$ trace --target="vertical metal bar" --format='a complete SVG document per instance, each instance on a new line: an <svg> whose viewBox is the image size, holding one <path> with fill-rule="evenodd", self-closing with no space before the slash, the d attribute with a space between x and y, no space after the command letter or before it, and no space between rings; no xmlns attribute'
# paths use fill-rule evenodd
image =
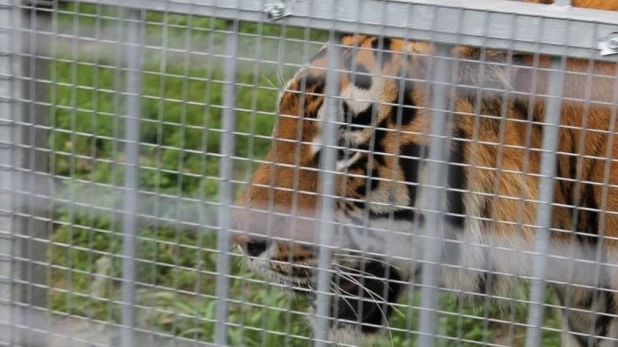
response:
<svg viewBox="0 0 618 347"><path fill-rule="evenodd" d="M1 207L4 213L0 217L2 225L2 232L7 235L0 240L0 248L3 258L1 263L0 278L0 313L3 322L0 331L0 342L4 345L18 345L22 343L18 329L20 304L18 304L21 293L19 279L22 275L23 270L16 260L21 256L15 237L19 233L20 225L15 215L16 210L15 206L19 199L18 195L15 191L19 178L17 174L22 158L23 150L18 145L21 140L21 135L14 128L16 122L23 118L24 108L19 101L22 97L22 83L18 77L22 75L22 68L23 60L14 52L21 52L23 44L19 36L23 27L20 6L13 6L14 0L1 0L0 18L10 29L0 35L0 49L3 53L1 59L0 70L10 77L0 79L0 135L6 142L0 148L0 164L7 166L9 178L5 181L10 185L8 194L2 194L2 200L8 204ZM6 173L0 173L3 179Z"/></svg>
<svg viewBox="0 0 618 347"><path fill-rule="evenodd" d="M445 189L445 155L446 149L445 144L448 139L447 123L449 119L448 108L449 104L448 99L449 80L451 76L450 45L437 45L432 71L433 78L432 89L432 114L431 137L429 151L428 173L429 177L427 190L428 198L428 204L427 209L424 213L426 218L426 223L422 231L424 239L424 251L422 255L423 267L421 278L422 282L420 311L419 338L419 346L433 347L435 342L437 314L436 316L438 293L437 288L441 274L440 263L443 245L441 237Z"/></svg>
<svg viewBox="0 0 618 347"><path fill-rule="evenodd" d="M219 215L218 251L216 295L217 298L215 344L221 346L227 346L227 331L228 307L227 296L229 296L231 263L229 251L231 244L230 226L231 216L230 206L233 202L232 187L233 159L235 140L233 132L236 124L236 114L234 109L236 102L236 84L238 45L238 21L229 21L227 27L228 31L228 37L226 41L225 54L228 60L225 64L224 77L225 83L224 87L222 121L220 175L221 179L219 187L220 208Z"/></svg>
<svg viewBox="0 0 618 347"><path fill-rule="evenodd" d="M34 2L23 6L21 11L22 73L28 82L23 84L22 97L27 100L22 117L19 121L26 125L17 125L17 130L22 137L18 145L22 147L21 176L19 186L21 197L18 211L24 215L20 220L20 231L17 235L22 258L27 259L21 263L22 269L21 280L26 281L21 286L21 303L26 305L21 313L22 343L35 345L44 343L48 337L40 332L49 330L49 322L42 312L48 305L48 286L47 245L46 241L50 226L46 219L48 213L46 197L50 195L45 186L48 164L48 154L45 150L48 144L48 133L44 126L47 122L49 111L47 100L50 46L47 34L52 28L52 9L41 3Z"/></svg>
<svg viewBox="0 0 618 347"><path fill-rule="evenodd" d="M121 330L120 347L134 347L134 313L136 273L135 269L137 220L138 188L139 146L141 103L141 85L142 11L130 9L126 13L126 61L126 109L124 150L125 154L123 231L122 287L121 292L122 305L121 314Z"/></svg>
<svg viewBox="0 0 618 347"><path fill-rule="evenodd" d="M49 319L43 312L47 307L48 291L46 257L46 238L49 226L46 218L48 193L44 184L47 170L47 155L44 150L47 144L47 133L45 127L48 109L46 93L49 63L49 43L45 35L51 28L51 10L35 1L29 2L2 0L0 4L0 21L6 24L0 34L0 158L0 239L0 310L0 344L5 342L11 345L45 345L48 337Z"/></svg>
<svg viewBox="0 0 618 347"><path fill-rule="evenodd" d="M320 210L318 228L315 233L320 237L319 241L320 249L318 271L316 318L315 340L315 346L320 347L328 345L326 341L328 337L330 309L331 267L333 236L335 231L334 216L334 208L336 188L336 174L338 127L336 123L339 106L338 98L340 86L340 79L339 66L341 55L340 39L339 35L331 31L330 40L331 44L328 48L328 70L326 78L326 93L324 118L322 126L322 140L320 170L320 187L319 191L320 201Z"/></svg>
<svg viewBox="0 0 618 347"><path fill-rule="evenodd" d="M564 72L562 68L562 62L560 58L551 58L549 77L547 88L546 114L543 132L543 143L540 173L538 205L536 223L537 229L535 241L535 256L532 274L530 297L526 343L526 347L535 347L540 345L541 337L541 327L543 322L545 295L545 280L547 272L547 254L549 246L553 196L554 192L554 178L556 166L556 152L558 147L560 118L564 78Z"/></svg>

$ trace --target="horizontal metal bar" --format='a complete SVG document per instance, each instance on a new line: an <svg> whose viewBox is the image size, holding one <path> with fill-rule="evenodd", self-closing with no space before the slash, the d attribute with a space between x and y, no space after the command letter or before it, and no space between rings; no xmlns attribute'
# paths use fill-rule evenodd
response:
<svg viewBox="0 0 618 347"><path fill-rule="evenodd" d="M358 0L313 0L295 2L290 15L275 22L288 25L328 30L334 28L341 32L357 32L360 26L364 34L377 34L458 45L483 46L499 49L510 49L525 52L537 52L550 55L561 55L589 59L591 55L590 50L598 50L598 43L608 35L618 31L618 23L615 12L580 8L569 8L511 1L489 0L439 0L415 0L411 1L393 0L366 0L360 13L348 9L358 7ZM268 20L261 1L244 0L80 0L80 3L93 3L105 5L206 16L211 16L215 13L218 18L233 19L258 22ZM618 61L618 54L597 58L614 62Z"/></svg>

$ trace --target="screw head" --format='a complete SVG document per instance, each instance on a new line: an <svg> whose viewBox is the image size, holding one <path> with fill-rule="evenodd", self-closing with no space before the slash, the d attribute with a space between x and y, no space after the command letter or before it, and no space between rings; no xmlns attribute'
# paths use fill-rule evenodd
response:
<svg viewBox="0 0 618 347"><path fill-rule="evenodd" d="M607 40L608 46L611 49L618 49L618 33L614 33L609 36Z"/></svg>
<svg viewBox="0 0 618 347"><path fill-rule="evenodd" d="M618 32L615 32L608 35L600 42L599 41L598 47L600 50L600 55L603 56L613 55L618 54Z"/></svg>
<svg viewBox="0 0 618 347"><path fill-rule="evenodd" d="M284 16L285 6L282 2L277 2L275 3L267 4L265 12L270 19L274 19L279 18Z"/></svg>

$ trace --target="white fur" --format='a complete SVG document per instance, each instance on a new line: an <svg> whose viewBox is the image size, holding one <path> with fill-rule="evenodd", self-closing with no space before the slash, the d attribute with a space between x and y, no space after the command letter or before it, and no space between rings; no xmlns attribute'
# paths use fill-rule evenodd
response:
<svg viewBox="0 0 618 347"><path fill-rule="evenodd" d="M338 160L336 165L336 169L338 172L342 172L346 169L352 165L361 157L361 152L357 152L347 159Z"/></svg>
<svg viewBox="0 0 618 347"><path fill-rule="evenodd" d="M317 135L317 136L313 138L311 147L311 155L314 156L321 150L323 141L321 135Z"/></svg>
<svg viewBox="0 0 618 347"><path fill-rule="evenodd" d="M348 105L351 112L358 114L367 110L372 104L381 102L380 96L384 83L383 79L375 76L372 80L372 85L370 90L358 88L353 85L351 85L341 92L341 97ZM353 145L358 145L367 142L373 131L370 126L364 130L351 132L345 131L341 134L345 140L349 141ZM343 114L343 109L340 110L341 122L346 122L347 120ZM376 117L378 116L378 112L376 112Z"/></svg>

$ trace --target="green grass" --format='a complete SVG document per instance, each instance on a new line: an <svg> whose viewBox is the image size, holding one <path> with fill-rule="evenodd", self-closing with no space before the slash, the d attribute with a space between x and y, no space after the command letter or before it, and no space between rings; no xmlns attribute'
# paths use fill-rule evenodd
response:
<svg viewBox="0 0 618 347"><path fill-rule="evenodd" d="M62 180L64 189L57 193L71 200L80 194L97 207L59 205L49 256L52 265L50 301L51 309L58 313L77 315L105 321L118 321L119 314L119 283L122 247L122 214L116 209L119 196L112 194L111 186L123 182L122 136L124 130L122 96L124 71L117 69L116 45L103 42L89 45L80 43L78 52L72 52L69 40L61 44L54 42L56 60L51 65L50 102L53 106L50 118L51 169L55 175L72 179ZM141 190L204 201L216 201L218 190L219 153L223 95L223 68L227 59L204 54L189 57L180 52L147 49L144 57L139 184ZM160 218L142 223L138 231L137 250L138 305L136 312L139 326L211 342L214 335L215 289L217 260L214 204L191 205L188 212L183 204L167 204L161 199L151 197L139 212ZM241 23L241 32L265 37L261 42L248 35L240 37L240 56L260 60L239 62L235 156L245 158L261 158L271 142L251 135L270 135L274 122L276 96L271 83L279 84L278 68L273 62L278 52L279 37L314 41L309 57L328 36L322 32L268 25ZM235 258L229 296L232 300L229 319L231 344L235 346L307 346L308 325L302 314L308 306L304 299L262 283L240 266L240 260ZM184 16L147 13L146 44L183 48L188 43L194 50L222 54L225 40L224 21ZM439 335L474 341L491 340L508 330L508 324L486 323L483 317L500 317L497 307L481 304L462 309L452 296L442 295L441 306L445 311L466 313L462 316L444 313L439 316ZM80 4L58 15L58 30L75 33L102 28L116 36L118 10ZM391 327L403 330L417 328L416 295L410 298L412 304L391 322ZM281 52L286 61L304 62L303 43L289 41ZM238 160L234 162L236 179L246 179L254 167L249 162ZM393 332L392 341L395 346L413 344L414 336L401 332ZM190 212L203 227L190 228L173 221ZM543 346L559 345L556 334L546 334ZM520 321L526 320L521 305L515 305L514 316ZM99 183L103 193L88 193L89 182ZM281 72L288 78L296 67L283 67ZM557 326L556 317L549 313L548 325ZM452 340L440 339L442 345L452 345ZM513 332L521 340L521 328Z"/></svg>

